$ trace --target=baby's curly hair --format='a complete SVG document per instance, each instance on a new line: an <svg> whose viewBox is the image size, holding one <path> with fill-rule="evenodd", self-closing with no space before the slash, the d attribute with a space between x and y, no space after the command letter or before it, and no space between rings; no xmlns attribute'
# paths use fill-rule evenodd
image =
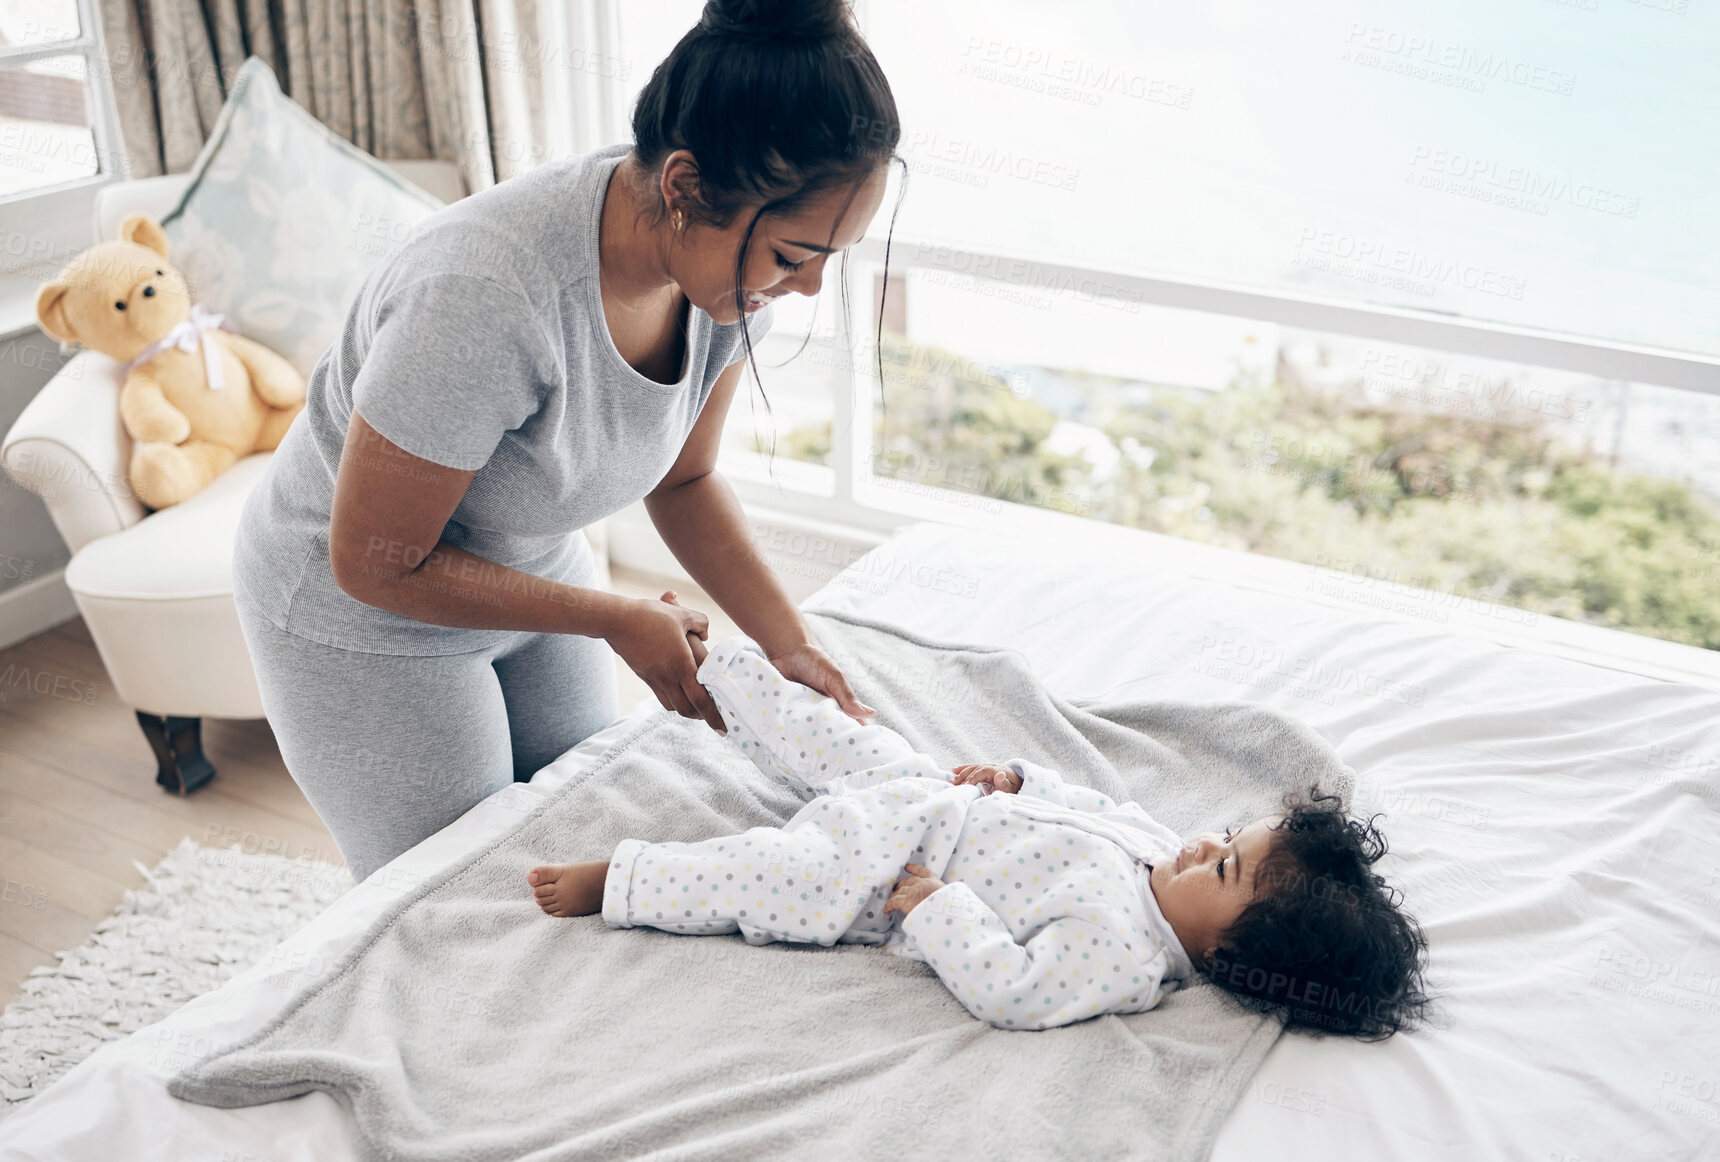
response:
<svg viewBox="0 0 1720 1162"><path fill-rule="evenodd" d="M1250 1007L1283 1015L1286 1028L1317 1034L1341 1034L1367 1041L1382 1040L1425 1021L1430 1000L1425 990L1426 941L1415 920L1400 910L1401 896L1370 869L1387 851L1386 841L1372 822L1349 817L1340 798L1314 787L1285 795L1285 818L1272 826L1273 845L1256 867L1255 898L1223 934L1203 969L1213 982Z"/></svg>

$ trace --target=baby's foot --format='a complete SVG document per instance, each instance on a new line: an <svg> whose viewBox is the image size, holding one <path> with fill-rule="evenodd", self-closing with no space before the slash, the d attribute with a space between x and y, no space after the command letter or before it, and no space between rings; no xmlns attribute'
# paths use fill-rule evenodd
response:
<svg viewBox="0 0 1720 1162"><path fill-rule="evenodd" d="M559 917L585 916L601 912L608 861L588 861L557 865L544 865L531 870L527 877L539 905L548 914Z"/></svg>

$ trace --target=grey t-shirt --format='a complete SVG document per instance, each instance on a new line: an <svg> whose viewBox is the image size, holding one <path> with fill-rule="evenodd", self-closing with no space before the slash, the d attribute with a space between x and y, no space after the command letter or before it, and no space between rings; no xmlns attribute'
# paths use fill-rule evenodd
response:
<svg viewBox="0 0 1720 1162"><path fill-rule="evenodd" d="M745 355L740 323L721 325L689 303L685 362L679 383L661 385L631 368L617 352L604 319L598 276L600 214L609 177L631 146L623 143L538 168L443 209L421 223L395 252L374 267L347 311L342 334L312 370L304 415L292 425L245 508L234 553L235 582L278 628L325 644L367 652L433 655L485 649L512 632L435 626L364 604L338 588L330 568L328 537L335 478L353 408L382 436L416 457L477 473L441 538L482 558L548 579L581 583L590 577L589 551L578 530L644 496L671 468L722 370ZM456 590L476 577L440 567L424 572L426 582ZM747 319L755 346L770 327L774 311L768 306Z"/></svg>

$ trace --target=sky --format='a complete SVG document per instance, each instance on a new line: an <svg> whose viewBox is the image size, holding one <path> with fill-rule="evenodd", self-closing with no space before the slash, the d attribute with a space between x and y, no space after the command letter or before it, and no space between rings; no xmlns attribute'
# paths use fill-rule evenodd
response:
<svg viewBox="0 0 1720 1162"><path fill-rule="evenodd" d="M1720 46L1720 6L1692 1L1686 14L1622 0L1587 0L1593 9L1547 0L1449 0L1439 5L1390 2L1049 3L1044 0L987 0L986 5L867 3L871 38L903 110L911 190L898 230L1091 266L1314 291L1672 349L1720 353L1720 75L1710 63ZM1027 160L1012 177L986 159L1000 148Z"/></svg>
<svg viewBox="0 0 1720 1162"><path fill-rule="evenodd" d="M78 35L79 24L76 0L0 0L0 36L5 43L17 45L42 43Z"/></svg>
<svg viewBox="0 0 1720 1162"><path fill-rule="evenodd" d="M1121 271L1307 291L1681 351L1720 353L1720 79L1720 6L1705 0L1445 0L1438 6L1399 0L1204 0L861 0L862 19L902 111L909 186L896 237ZM685 0L629 0L628 52L664 53L701 7Z"/></svg>

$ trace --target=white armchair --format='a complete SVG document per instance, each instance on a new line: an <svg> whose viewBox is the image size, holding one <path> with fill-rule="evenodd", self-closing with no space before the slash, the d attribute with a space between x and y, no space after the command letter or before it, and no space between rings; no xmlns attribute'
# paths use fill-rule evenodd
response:
<svg viewBox="0 0 1720 1162"><path fill-rule="evenodd" d="M243 504L268 464L269 452L245 457L189 501L152 513L132 495L126 478L131 442L119 419L120 364L101 354L85 351L72 358L29 404L0 445L0 463L19 483L40 495L73 555L64 575L120 699L133 707L158 761L157 783L182 795L200 788L216 773L200 746L201 717L254 718L265 715L233 600L232 547ZM160 218L177 203L189 179L177 175L116 184L103 190L95 208L97 241L113 240L123 216L139 211ZM415 184L450 202L465 194L455 166L433 161L387 162ZM601 563L600 536L592 536Z"/></svg>

